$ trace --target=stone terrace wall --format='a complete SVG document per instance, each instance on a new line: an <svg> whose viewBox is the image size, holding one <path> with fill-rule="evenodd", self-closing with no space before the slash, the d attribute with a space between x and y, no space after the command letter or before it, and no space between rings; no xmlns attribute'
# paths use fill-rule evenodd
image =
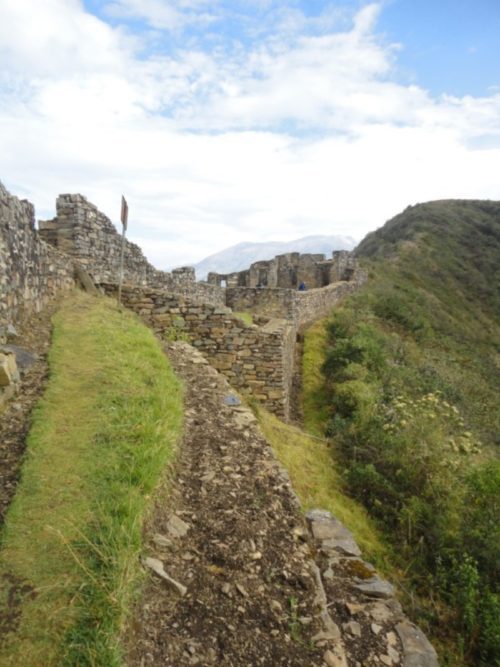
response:
<svg viewBox="0 0 500 667"><path fill-rule="evenodd" d="M157 335L164 338L183 332L194 346L209 360L210 364L226 376L235 388L258 399L271 411L285 418L289 415L290 392L292 380L295 331L285 320L272 320L262 328L252 325L248 326L233 315L229 308L197 303L184 297L153 289L125 286L122 293L123 304L137 313L151 326ZM102 285L108 295L115 295L116 285Z"/></svg>
<svg viewBox="0 0 500 667"><path fill-rule="evenodd" d="M79 262L91 276L96 283L118 283L122 238L110 220L81 194L63 194L58 197L56 204L57 217L52 220L39 222L40 234L45 241ZM159 271L148 262L139 246L126 240L124 251L124 282L136 285L144 285L185 295L197 300L217 304L224 304L224 292L220 287L203 283L196 283L194 269L188 267L168 272Z"/></svg>
<svg viewBox="0 0 500 667"><path fill-rule="evenodd" d="M71 260L44 242L35 229L35 213L33 205L27 201L22 201L8 193L0 182L0 323L16 322L26 313L40 311L47 302L60 290L66 289L74 285L73 272L73 264Z"/></svg>
<svg viewBox="0 0 500 667"><path fill-rule="evenodd" d="M295 308L294 312L295 322L298 327L302 327L328 315L336 304L345 296L352 293L357 290L360 284L358 281L344 282L346 281L332 284L325 287L303 292L295 292Z"/></svg>
<svg viewBox="0 0 500 667"><path fill-rule="evenodd" d="M295 316L297 291L285 288L230 287L226 287L226 305L234 311L241 312L249 311L258 315L293 320Z"/></svg>
<svg viewBox="0 0 500 667"><path fill-rule="evenodd" d="M240 287L226 288L226 304L235 311L249 311L263 316L284 318L294 323L298 327L303 326L327 315L342 297L355 291L366 278L365 274L358 270L353 280L339 282L320 288L304 291L293 290L284 288L252 288Z"/></svg>

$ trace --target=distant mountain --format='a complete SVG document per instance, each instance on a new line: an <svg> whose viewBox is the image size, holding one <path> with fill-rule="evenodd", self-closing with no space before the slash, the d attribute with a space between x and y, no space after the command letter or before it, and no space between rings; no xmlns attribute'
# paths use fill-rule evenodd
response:
<svg viewBox="0 0 500 667"><path fill-rule="evenodd" d="M225 249L206 258L194 265L196 272L197 280L204 280L209 272L230 273L247 269L256 261L273 259L277 255L290 252L309 253L322 253L330 257L333 250L352 250L356 244L355 240L349 236L331 235L313 235L286 242L275 242L261 243L243 242Z"/></svg>

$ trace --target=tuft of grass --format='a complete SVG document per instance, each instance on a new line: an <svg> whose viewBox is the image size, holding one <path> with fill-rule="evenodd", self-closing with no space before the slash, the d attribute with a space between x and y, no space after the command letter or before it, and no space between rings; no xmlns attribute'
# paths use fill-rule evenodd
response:
<svg viewBox="0 0 500 667"><path fill-rule="evenodd" d="M257 416L264 435L271 445L277 457L288 472L294 489L300 500L304 511L314 508L326 509L342 522L353 534L365 557L375 563L382 571L387 572L390 568L390 553L380 538L374 524L363 507L345 494L340 475L336 468L329 443L322 439L309 435L298 428L284 423L260 407L256 407Z"/></svg>
<svg viewBox="0 0 500 667"><path fill-rule="evenodd" d="M249 326L253 324L253 317L251 313L246 311L242 311L240 312L234 312L232 313L235 317L239 319L247 325Z"/></svg>
<svg viewBox="0 0 500 667"><path fill-rule="evenodd" d="M35 411L21 481L0 537L0 614L2 638L0 649L0 664L32 667L59 665L122 665L120 634L141 581L140 555L142 526L165 467L174 454L182 423L182 397L180 387L154 334L129 312L119 311L113 301L76 293L66 300L54 319L53 344L49 355L50 377L46 392Z"/></svg>

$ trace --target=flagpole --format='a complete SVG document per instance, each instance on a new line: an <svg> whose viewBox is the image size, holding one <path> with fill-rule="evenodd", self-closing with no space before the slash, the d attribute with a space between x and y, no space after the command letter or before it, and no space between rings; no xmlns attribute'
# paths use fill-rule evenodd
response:
<svg viewBox="0 0 500 667"><path fill-rule="evenodd" d="M124 269L123 271L124 259L125 241L128 219L128 205L123 195L122 194L121 211L122 233L121 251L120 255L119 274L118 294L117 299L118 307L121 303L122 287L123 281L123 277Z"/></svg>

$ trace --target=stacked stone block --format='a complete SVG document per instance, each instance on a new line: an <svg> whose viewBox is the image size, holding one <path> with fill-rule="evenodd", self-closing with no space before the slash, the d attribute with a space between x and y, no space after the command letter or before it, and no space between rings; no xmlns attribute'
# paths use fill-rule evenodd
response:
<svg viewBox="0 0 500 667"><path fill-rule="evenodd" d="M122 292L123 304L137 313L151 326L157 335L166 339L186 336L193 345L210 361L211 365L227 377L232 385L243 393L247 393L261 401L271 411L287 419L289 413L295 336L293 327L285 320L271 320L265 326L247 325L233 314L229 308L197 303L184 297L149 288L125 286ZM115 295L116 285L101 285L109 295Z"/></svg>
<svg viewBox="0 0 500 667"><path fill-rule="evenodd" d="M302 291L280 288L271 289L246 287L226 287L226 304L235 311L248 311L263 316L287 319L297 327L301 327L329 314L333 307L345 296L355 291L366 278L366 274L358 269L350 281L343 281L334 283L322 288Z"/></svg>
<svg viewBox="0 0 500 667"><path fill-rule="evenodd" d="M26 312L39 312L48 301L54 297L59 290L67 289L74 284L73 273L73 265L71 259L44 242L35 229L34 206L26 201L22 201L8 193L0 182L0 324L18 321Z"/></svg>
<svg viewBox="0 0 500 667"><path fill-rule="evenodd" d="M45 241L80 263L96 283L119 283L122 238L109 218L101 212L81 194L63 194L58 197L56 204L57 217L52 220L39 222L40 234ZM188 296L197 300L220 304L224 304L224 293L219 287L202 283L196 283L194 269L190 267L185 267L169 272L159 271L148 262L138 245L126 240L124 246L124 281L132 284L152 287Z"/></svg>
<svg viewBox="0 0 500 667"><path fill-rule="evenodd" d="M326 260L324 254L311 254L289 253L278 255L274 259L266 261L259 261L252 264L248 270L228 274L208 273L208 283L219 286L223 283L230 288L242 287L257 288L276 288L297 289L302 282L309 289L320 288L339 281L350 281L357 269L357 263L352 253L345 251L333 251L331 259Z"/></svg>

